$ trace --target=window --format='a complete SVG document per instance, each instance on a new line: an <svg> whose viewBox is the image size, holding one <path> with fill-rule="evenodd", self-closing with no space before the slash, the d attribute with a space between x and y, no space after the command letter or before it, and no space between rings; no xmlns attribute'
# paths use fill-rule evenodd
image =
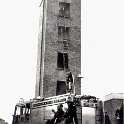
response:
<svg viewBox="0 0 124 124"><path fill-rule="evenodd" d="M57 67L60 68L64 68L64 63L63 60L64 62L63 55L62 53L58 53L57 63Z"/></svg>
<svg viewBox="0 0 124 124"><path fill-rule="evenodd" d="M56 94L57 95L67 94L66 93L66 86L65 81L57 81Z"/></svg>
<svg viewBox="0 0 124 124"><path fill-rule="evenodd" d="M66 53L64 53L64 65L67 70L68 67L68 54Z"/></svg>
<svg viewBox="0 0 124 124"><path fill-rule="evenodd" d="M59 16L64 17L70 17L70 3L60 2L59 5Z"/></svg>
<svg viewBox="0 0 124 124"><path fill-rule="evenodd" d="M57 63L57 67L63 69L65 68L68 69L68 54L66 53L58 53Z"/></svg>
<svg viewBox="0 0 124 124"><path fill-rule="evenodd" d="M70 29L69 27L59 26L58 29L58 37L59 41L68 40L69 39L69 35Z"/></svg>

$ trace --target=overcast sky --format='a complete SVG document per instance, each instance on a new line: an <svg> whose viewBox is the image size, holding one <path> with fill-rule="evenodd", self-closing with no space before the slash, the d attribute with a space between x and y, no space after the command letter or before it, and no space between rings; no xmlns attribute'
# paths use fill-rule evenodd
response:
<svg viewBox="0 0 124 124"><path fill-rule="evenodd" d="M1 100L0 105L0 117L7 121L11 124L12 115L14 110L14 106L19 100L19 98L23 98L27 100L34 97L35 86L36 80L36 69L37 47L39 15L39 7L40 0L2 0L0 3L0 66L0 96ZM113 92L124 92L124 88L123 84L124 80L124 27L124 4L123 0L86 0L82 0L82 75L85 77L82 81L83 94L87 94L94 95L101 98L106 95Z"/></svg>

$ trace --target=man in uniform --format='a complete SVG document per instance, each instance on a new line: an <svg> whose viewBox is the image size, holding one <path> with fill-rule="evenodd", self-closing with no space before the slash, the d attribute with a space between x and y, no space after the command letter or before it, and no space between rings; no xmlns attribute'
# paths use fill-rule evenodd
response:
<svg viewBox="0 0 124 124"><path fill-rule="evenodd" d="M67 101L68 107L68 108L65 114L65 118L66 118L65 124L78 124L77 112L76 105L75 106L74 101L69 100Z"/></svg>
<svg viewBox="0 0 124 124"><path fill-rule="evenodd" d="M71 72L70 71L67 75L66 82L67 88L67 92L72 93L73 89L73 85L74 81L73 76Z"/></svg>

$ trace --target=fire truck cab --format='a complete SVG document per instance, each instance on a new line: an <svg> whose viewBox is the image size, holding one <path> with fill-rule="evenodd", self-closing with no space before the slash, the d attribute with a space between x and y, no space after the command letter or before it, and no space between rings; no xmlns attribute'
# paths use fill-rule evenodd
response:
<svg viewBox="0 0 124 124"><path fill-rule="evenodd" d="M29 102L26 102L22 103L17 103L15 107L13 118L13 120L12 124L29 124L30 116L31 111L30 106L31 103Z"/></svg>

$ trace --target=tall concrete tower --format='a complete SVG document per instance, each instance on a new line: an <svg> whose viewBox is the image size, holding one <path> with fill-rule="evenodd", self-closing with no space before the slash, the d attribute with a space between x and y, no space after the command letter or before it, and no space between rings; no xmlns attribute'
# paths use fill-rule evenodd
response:
<svg viewBox="0 0 124 124"><path fill-rule="evenodd" d="M37 71L37 77L35 93L36 98L38 96L47 97L59 95L67 93L66 87L67 87L66 81L68 72L71 72L73 76L73 83L75 84L75 88L72 88L74 89L76 94L81 94L81 82L79 78L77 77L81 72L81 0L42 0L42 1L40 5L40 12L41 10L40 20L39 24L40 28L38 39L38 50Z"/></svg>

